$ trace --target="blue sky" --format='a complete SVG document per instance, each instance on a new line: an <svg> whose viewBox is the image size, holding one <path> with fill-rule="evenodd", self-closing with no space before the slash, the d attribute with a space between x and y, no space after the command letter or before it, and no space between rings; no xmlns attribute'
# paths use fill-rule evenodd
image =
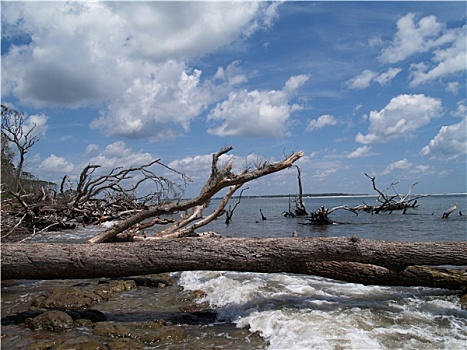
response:
<svg viewBox="0 0 467 350"><path fill-rule="evenodd" d="M186 196L196 195L209 175L211 154L228 145L235 147L224 161L233 161L236 172L265 161L276 161L296 150L305 150L305 156L296 163L301 167L304 192L309 193L341 192L350 193L373 193L371 183L364 173L374 175L382 189L401 179L397 189L404 193L416 181L416 193L466 192L466 2L88 2L2 2L2 103L27 114L27 128L34 123L38 141L27 158L27 169L42 179L58 182L66 174L76 181L82 168L88 164L100 164L104 172L118 166L139 166L156 159L190 176L193 182L186 188ZM292 169L268 176L249 184L248 195L297 193L296 171ZM164 168L159 168L160 175L167 175Z"/></svg>

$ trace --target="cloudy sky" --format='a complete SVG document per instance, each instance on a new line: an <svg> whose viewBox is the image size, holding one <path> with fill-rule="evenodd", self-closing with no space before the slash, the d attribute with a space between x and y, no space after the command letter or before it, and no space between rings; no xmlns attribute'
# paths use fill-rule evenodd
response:
<svg viewBox="0 0 467 350"><path fill-rule="evenodd" d="M1 2L2 37L2 103L25 113L39 140L27 158L27 170L46 180L59 181L66 173L75 180L86 164L98 164L108 170L118 166L138 166L156 159L188 175L193 181L186 189L186 196L196 195L209 174L211 154L228 145L235 147L229 156L237 172L265 161L276 161L296 150L305 150L305 156L297 163L301 168L305 193L343 192L348 193L373 193L371 183L364 173L375 175L382 189L399 180L398 191L405 192L415 181L417 193L466 192L466 2L456 2L110 2ZM296 170L287 170L251 183L246 194L288 194L297 192Z"/></svg>

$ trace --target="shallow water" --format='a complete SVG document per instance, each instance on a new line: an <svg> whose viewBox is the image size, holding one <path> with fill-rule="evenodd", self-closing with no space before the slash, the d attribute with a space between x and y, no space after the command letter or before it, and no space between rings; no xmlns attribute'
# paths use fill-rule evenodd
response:
<svg viewBox="0 0 467 350"><path fill-rule="evenodd" d="M192 326L187 340L173 347L179 349L206 348L227 349L388 349L467 349L467 311L460 309L459 294L448 290L416 287L395 287L367 286L304 275L193 271L173 274L180 278L179 283L185 290L204 290L207 296L198 302L205 302L218 311L218 321L206 326ZM243 198L234 214L232 223L227 226L221 218L203 229L234 237L289 237L295 230L300 237L355 236L365 238L398 241L463 241L467 239L467 197L463 195L452 196L433 196L418 199L419 207L408 211L405 215L398 213L373 215L366 213L355 214L341 210L333 213L330 217L341 224L322 227L309 226L304 218L285 218L282 214L288 207L288 198ZM166 312L175 306L171 295L157 295L150 289L139 289L126 292L109 302L98 304L95 308L106 313L115 321L151 317L160 312ZM12 284L2 283L2 315L26 310L32 297L41 291L69 281L29 281ZM100 228L88 227L76 230L37 236L29 241L66 242L80 242L94 235ZM308 198L304 201L309 212L323 205L329 208L345 204L352 206L363 203L373 204L375 197L348 197L344 198ZM7 332L10 337L32 334L15 326L7 326ZM458 209L446 220L441 219L442 212L458 202ZM261 220L260 208L268 220ZM21 348L10 341L11 349ZM215 199L211 204L211 210L217 204Z"/></svg>

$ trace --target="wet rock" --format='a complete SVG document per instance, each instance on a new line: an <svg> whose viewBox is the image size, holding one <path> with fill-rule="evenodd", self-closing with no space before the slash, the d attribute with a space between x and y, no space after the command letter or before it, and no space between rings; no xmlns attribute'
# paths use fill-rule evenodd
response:
<svg viewBox="0 0 467 350"><path fill-rule="evenodd" d="M57 350L72 350L70 349L77 350L108 350L109 348L103 344L99 342L93 340L86 337L79 337L74 339L68 340L56 348L54 349Z"/></svg>
<svg viewBox="0 0 467 350"><path fill-rule="evenodd" d="M193 301L195 300L204 298L207 295L206 292L205 292L201 290L197 290L193 291L190 291L188 296L184 299L187 301Z"/></svg>
<svg viewBox="0 0 467 350"><path fill-rule="evenodd" d="M128 323L124 324L108 322L103 322L95 325L92 332L95 335L117 338L126 338L140 341L146 344L151 344L158 343L162 341L171 342L179 341L184 338L186 333L182 328L163 321L150 321L152 322Z"/></svg>
<svg viewBox="0 0 467 350"><path fill-rule="evenodd" d="M460 296L460 301L461 309L466 310L467 310L467 293Z"/></svg>
<svg viewBox="0 0 467 350"><path fill-rule="evenodd" d="M117 338L131 338L132 332L130 328L122 324L109 322L104 322L96 324L93 328L92 333L96 335Z"/></svg>
<svg viewBox="0 0 467 350"><path fill-rule="evenodd" d="M130 339L126 338L123 338L119 339L109 340L107 343L110 349L115 350L126 350L130 349L135 350L139 350L147 348L143 343Z"/></svg>
<svg viewBox="0 0 467 350"><path fill-rule="evenodd" d="M135 282L136 286L143 287L155 287L162 288L167 286L171 286L175 283L174 282L173 278L168 274L161 274L151 277L136 277L131 279Z"/></svg>
<svg viewBox="0 0 467 350"><path fill-rule="evenodd" d="M86 288L76 287L61 287L53 290L51 294L45 298L41 296L32 302L32 309L37 308L57 309L72 310L77 310L84 309L96 303L106 299L102 296L97 294L92 290Z"/></svg>
<svg viewBox="0 0 467 350"><path fill-rule="evenodd" d="M59 332L68 331L72 329L74 324L72 317L65 312L56 310L50 310L52 311L47 311L34 318L27 323L30 328L35 331L40 330L45 330L55 332Z"/></svg>
<svg viewBox="0 0 467 350"><path fill-rule="evenodd" d="M56 349L63 341L58 339L55 339L51 340L41 340L37 341L33 344L26 349L28 350L47 350Z"/></svg>
<svg viewBox="0 0 467 350"><path fill-rule="evenodd" d="M109 281L101 281L96 285L85 284L65 287L60 287L53 290L50 295L41 295L33 300L30 310L52 309L75 310L81 310L86 309L92 305L108 299L112 293L125 291L136 288L136 283L132 280L113 280Z"/></svg>
<svg viewBox="0 0 467 350"><path fill-rule="evenodd" d="M136 285L134 280L112 280L108 281L99 281L98 285L98 289L104 293L108 293L121 292L136 288Z"/></svg>

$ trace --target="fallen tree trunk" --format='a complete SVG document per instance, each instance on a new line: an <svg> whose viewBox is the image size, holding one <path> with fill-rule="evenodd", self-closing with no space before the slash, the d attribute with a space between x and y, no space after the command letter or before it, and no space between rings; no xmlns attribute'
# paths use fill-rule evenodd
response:
<svg viewBox="0 0 467 350"><path fill-rule="evenodd" d="M391 242L362 239L353 237L315 238L221 238L197 238L163 239L151 242L113 243L93 245L85 244L2 244L1 248L2 258L2 279L63 279L130 276L168 272L194 270L223 270L249 272L310 274L366 284L442 287L453 289L467 288L467 275L464 270L446 270L415 266L420 265L448 265L467 266L467 242L429 242L425 243Z"/></svg>

